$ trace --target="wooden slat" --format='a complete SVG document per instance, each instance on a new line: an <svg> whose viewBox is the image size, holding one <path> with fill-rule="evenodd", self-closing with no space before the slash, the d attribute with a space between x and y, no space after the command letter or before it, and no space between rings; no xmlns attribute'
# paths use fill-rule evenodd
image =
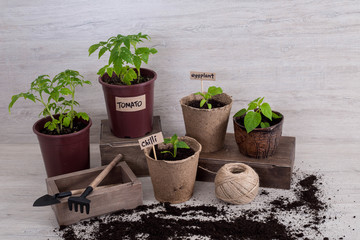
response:
<svg viewBox="0 0 360 240"><path fill-rule="evenodd" d="M148 176L149 174L147 165L144 153L140 148L138 140L143 137L130 139L128 138L119 138L113 135L109 127L108 120L101 120L100 146L101 158L102 165L110 163L113 158L119 153L123 154L123 161L126 161L129 166L136 176ZM153 128L152 132L147 135L150 135L162 131L160 116L154 116L153 121Z"/></svg>
<svg viewBox="0 0 360 240"><path fill-rule="evenodd" d="M223 149L217 152L211 153L200 153L199 166L197 176L197 180L204 181L214 181L215 177L215 174L210 172L217 172L224 164L238 162L244 163L252 167L258 173L260 180L260 186L265 187L289 189L291 181L292 171L294 165L295 155L295 137L281 137L278 148L274 155L265 159L258 159L245 156L240 153L233 134L228 132L225 138L225 145ZM205 169L210 171L203 170Z"/></svg>

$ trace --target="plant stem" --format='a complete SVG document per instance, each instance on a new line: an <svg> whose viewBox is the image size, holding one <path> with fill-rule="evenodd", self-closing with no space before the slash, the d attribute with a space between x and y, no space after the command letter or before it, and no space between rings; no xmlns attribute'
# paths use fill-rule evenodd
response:
<svg viewBox="0 0 360 240"><path fill-rule="evenodd" d="M47 111L49 116L50 116L53 121L55 120L55 119L51 113L51 112L48 107L48 104L45 104L45 103L42 96L41 91L40 94L39 93L41 99L40 100L41 102L45 107ZM60 134L60 131L58 125L56 125L56 129L58 134Z"/></svg>
<svg viewBox="0 0 360 240"><path fill-rule="evenodd" d="M73 129L73 118L74 120L73 111L74 99L75 91L75 87L72 85L71 84L72 98L71 110L70 113L71 113L70 120L71 118L70 122L71 120L70 125L70 129Z"/></svg>

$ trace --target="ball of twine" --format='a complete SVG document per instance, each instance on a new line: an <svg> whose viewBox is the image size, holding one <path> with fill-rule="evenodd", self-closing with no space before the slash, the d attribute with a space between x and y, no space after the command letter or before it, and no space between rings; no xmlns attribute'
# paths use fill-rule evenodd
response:
<svg viewBox="0 0 360 240"><path fill-rule="evenodd" d="M217 172L215 180L215 191L216 197L226 202L234 204L246 204L251 202L255 198L258 193L259 185L259 179L258 175L252 168L245 164L239 163L230 163L226 164Z"/></svg>

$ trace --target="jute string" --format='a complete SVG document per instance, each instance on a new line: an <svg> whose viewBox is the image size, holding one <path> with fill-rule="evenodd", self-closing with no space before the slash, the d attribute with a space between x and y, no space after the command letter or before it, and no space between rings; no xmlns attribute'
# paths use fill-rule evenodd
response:
<svg viewBox="0 0 360 240"><path fill-rule="evenodd" d="M220 168L216 175L215 180L215 193L218 198L226 202L234 204L246 204L251 202L255 198L258 193L259 185L259 179L258 175L252 168L245 164L239 163L229 163Z"/></svg>

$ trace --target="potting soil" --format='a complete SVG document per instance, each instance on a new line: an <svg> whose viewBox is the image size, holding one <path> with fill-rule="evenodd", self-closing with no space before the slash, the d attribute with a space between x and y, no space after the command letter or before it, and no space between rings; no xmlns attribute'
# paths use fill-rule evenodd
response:
<svg viewBox="0 0 360 240"><path fill-rule="evenodd" d="M321 176L312 174L294 178L292 190L282 190L291 193L292 197L274 196L271 189L260 191L258 198L262 198L261 202L240 206L229 205L218 201L211 205L197 204L198 200L193 198L194 205L180 205L160 204L144 205L132 210L125 210L101 217L82 222L56 230L65 240L94 239L102 240L123 239L231 239L311 239L315 236L319 239L328 239L321 232L321 224L327 220L325 213L329 206L324 200L326 198L321 187Z"/></svg>
<svg viewBox="0 0 360 240"><path fill-rule="evenodd" d="M200 105L201 100L193 100L191 101L186 105L196 108L204 109L208 109L208 105L206 104L204 104L201 108ZM212 108L217 108L224 107L226 104L223 103L214 99L210 99L209 101L208 99L208 104L209 102L212 106Z"/></svg>

